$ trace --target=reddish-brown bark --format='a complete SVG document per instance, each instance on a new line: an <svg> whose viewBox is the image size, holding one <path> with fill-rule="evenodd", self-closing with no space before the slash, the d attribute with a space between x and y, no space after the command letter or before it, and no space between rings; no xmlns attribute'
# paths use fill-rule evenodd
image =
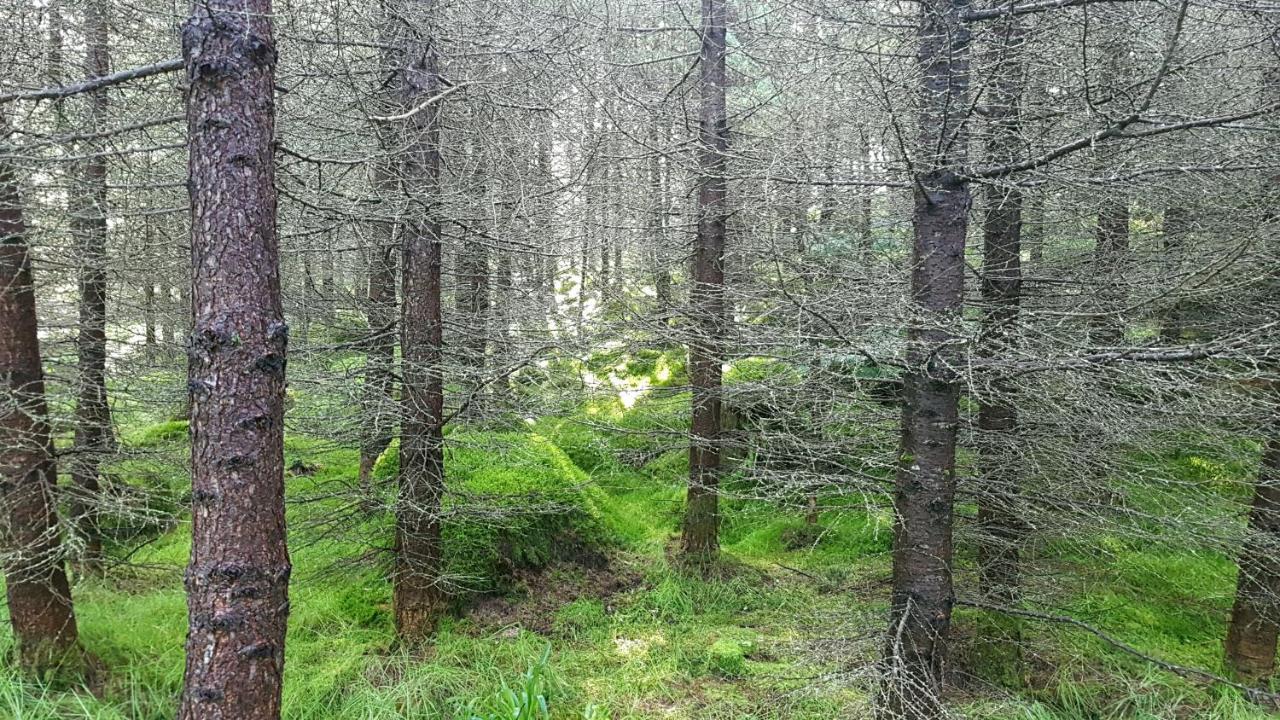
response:
<svg viewBox="0 0 1280 720"><path fill-rule="evenodd" d="M702 0L701 93L698 169L698 225L694 245L690 309L694 320L689 343L689 371L692 390L689 470L690 474L682 538L683 554L692 559L707 559L717 554L719 521L718 486L721 461L721 398L723 347L725 330L724 281L724 257L726 241L728 120L726 102L726 12L724 0Z"/></svg>
<svg viewBox="0 0 1280 720"><path fill-rule="evenodd" d="M443 428L444 421L441 221L435 216L441 173L440 135L440 101L407 119L402 127L405 152L400 168L407 192L424 199L427 210L418 209L404 224L401 255L402 273L401 329L403 394L399 483L397 503L393 601L397 634L402 642L414 645L432 634L446 607L446 595L441 582L442 554L440 514L444 488ZM425 27L411 35L396 30L394 67L401 106L411 110L439 93L442 87L437 51L430 27ZM429 25L434 19L434 0L413 0L415 15Z"/></svg>
<svg viewBox="0 0 1280 720"><path fill-rule="evenodd" d="M7 609L16 644L18 662L30 675L41 676L59 667L74 671L82 661L54 500L56 472L47 408L37 329L37 318L30 256L16 171L0 158L0 382L0 509L0 528L3 532ZM0 128L6 123L0 115Z"/></svg>
<svg viewBox="0 0 1280 720"><path fill-rule="evenodd" d="M181 32L186 66L194 325L188 345L193 486L192 553L185 578L189 611L185 677L178 716L184 720L251 720L279 718L291 565L286 548L283 470L283 416L288 333L281 307L274 179L274 73L276 62L270 0L217 0L196 3Z"/></svg>

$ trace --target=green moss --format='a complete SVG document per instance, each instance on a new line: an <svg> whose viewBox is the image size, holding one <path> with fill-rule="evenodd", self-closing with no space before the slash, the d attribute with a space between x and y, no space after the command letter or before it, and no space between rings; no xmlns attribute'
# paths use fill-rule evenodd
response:
<svg viewBox="0 0 1280 720"><path fill-rule="evenodd" d="M189 435L189 422L185 420L170 420L154 424L127 435L125 439L130 446L141 448L151 448L163 445L187 440Z"/></svg>

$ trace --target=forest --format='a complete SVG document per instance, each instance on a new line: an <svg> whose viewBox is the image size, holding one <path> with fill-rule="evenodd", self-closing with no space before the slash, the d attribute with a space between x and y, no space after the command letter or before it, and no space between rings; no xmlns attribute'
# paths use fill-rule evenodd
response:
<svg viewBox="0 0 1280 720"><path fill-rule="evenodd" d="M556 720L723 719L1262 720L1280 712L1280 5L1263 0L8 0L0 4L0 570L0 720Z"/></svg>

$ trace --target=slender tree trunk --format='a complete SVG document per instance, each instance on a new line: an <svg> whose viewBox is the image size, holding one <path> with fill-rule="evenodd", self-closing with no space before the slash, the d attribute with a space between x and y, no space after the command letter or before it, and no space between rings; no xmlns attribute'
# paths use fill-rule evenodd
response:
<svg viewBox="0 0 1280 720"><path fill-rule="evenodd" d="M377 459L388 447L394 431L394 372L396 317L396 297L395 222L383 219L372 228L375 238L369 249L368 275L364 309L369 328L365 351L365 366L361 398L364 411L363 415L358 482L366 501L372 497L372 471ZM379 168L376 181L384 196L389 197L397 188L394 169L389 166Z"/></svg>
<svg viewBox="0 0 1280 720"><path fill-rule="evenodd" d="M79 260L79 313L77 342L78 378L74 461L70 465L75 492L72 505L73 520L85 544L83 555L86 566L95 567L101 563L102 543L99 526L100 466L104 456L114 452L115 446L105 378L107 291L107 169L105 153L91 152L81 166L73 217ZM87 77L101 77L110 73L109 26L105 0L91 0L86 9ZM106 90L91 92L90 130L100 128L106 121L108 106Z"/></svg>
<svg viewBox="0 0 1280 720"><path fill-rule="evenodd" d="M79 671L83 666L59 528L55 500L56 470L44 388L30 254L15 169L2 157L10 150L5 146L0 153L0 382L0 511L8 615L16 645L17 663L32 677L42 677L52 670ZM7 124L0 115L0 129Z"/></svg>
<svg viewBox="0 0 1280 720"><path fill-rule="evenodd" d="M440 220L433 215L424 217L415 213L405 224L402 240L402 273L401 336L403 363L403 411L401 433L399 490L396 508L396 549L393 596L396 630L401 643L418 644L432 634L447 605L441 581L442 556L440 516L444 485L443 426L444 421L442 303L442 249ZM402 106L410 110L438 93L442 87L435 43L435 0L409 0L404 9L413 9L411 17L423 23L412 36L393 29L399 39L394 69ZM441 171L440 136L440 102L406 120L402 176L409 192L428 198L439 198Z"/></svg>
<svg viewBox="0 0 1280 720"><path fill-rule="evenodd" d="M194 319L189 348L192 466L192 552L185 578L189 610L185 676L179 719L273 720L280 714L290 563L286 547L283 469L283 416L288 333L281 304L274 176L274 79L276 59L270 0L203 0L194 4L181 34L188 83L187 106Z"/></svg>
<svg viewBox="0 0 1280 720"><path fill-rule="evenodd" d="M1019 594L1019 548L1022 538L1018 507L1019 481L1017 464L1010 460L1009 452L1017 445L1018 413L1011 383L999 376L991 381L979 402L979 468L984 484L979 495L978 521L980 534L978 560L982 593L997 604L1012 604ZM1020 312L1023 192L1019 187L994 184L987 186L981 290L984 305L978 353L991 359L1012 351ZM1024 30L1015 16L996 26L988 92L990 127L987 154L990 162L1002 163L1014 161L1023 149L1020 107L1024 88L1022 54L1025 41Z"/></svg>
<svg viewBox="0 0 1280 720"><path fill-rule="evenodd" d="M1164 212L1161 242L1161 251L1163 264L1168 275L1166 281L1169 287L1176 287L1180 280L1179 276L1183 269L1183 258L1190 222L1190 213L1185 206L1168 207ZM1181 341L1184 331L1184 302L1175 296L1162 315L1159 337L1164 344L1176 344Z"/></svg>
<svg viewBox="0 0 1280 720"><path fill-rule="evenodd" d="M556 301L558 266L555 232L555 197L553 192L556 183L551 164L552 133L549 127L538 145L536 162L539 184L544 194L537 200L538 226L545 237L540 246L543 256L534 259L538 266L538 290L544 317L542 331L549 330L554 334L559 328L559 316Z"/></svg>
<svg viewBox="0 0 1280 720"><path fill-rule="evenodd" d="M460 336L458 344L460 365L465 368L467 393L465 414L471 418L482 417L485 412L483 385L489 341L489 326L491 303L489 239L468 234L464 238L458 261L458 285L455 297Z"/></svg>
<svg viewBox="0 0 1280 720"><path fill-rule="evenodd" d="M1124 342L1125 322L1122 314L1127 300L1125 286L1129 264L1129 224L1130 220L1128 199L1122 195L1106 200L1098 212L1094 266L1098 286L1096 292L1098 311L1092 321L1091 334L1093 344L1108 347L1118 346Z"/></svg>
<svg viewBox="0 0 1280 720"><path fill-rule="evenodd" d="M968 0L924 0L918 22L918 59L922 76L921 109L914 195L911 301L918 316L909 327L903 403L901 448L895 486L895 522L891 608L883 671L882 714L888 717L935 718L942 714L940 698L954 595L952 572L952 535L959 386L955 371L952 327L960 321L965 267L964 258L970 191L960 172L966 161L967 130L954 108L968 106L970 33L960 18L969 5Z"/></svg>
<svg viewBox="0 0 1280 720"><path fill-rule="evenodd" d="M695 321L689 346L689 370L692 389L691 418L690 473L681 549L687 558L704 562L717 555L719 522L718 489L721 460L721 397L723 350L726 321L724 307L724 258L726 241L727 199L727 155L729 134L726 101L726 14L724 0L702 0L702 17L700 74L701 92L699 147L698 225L693 256L693 283L689 305Z"/></svg>

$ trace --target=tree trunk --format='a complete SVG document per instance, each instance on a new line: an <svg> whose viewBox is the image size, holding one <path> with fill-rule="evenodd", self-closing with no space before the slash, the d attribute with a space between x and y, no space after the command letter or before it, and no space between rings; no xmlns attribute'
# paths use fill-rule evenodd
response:
<svg viewBox="0 0 1280 720"><path fill-rule="evenodd" d="M489 341L489 326L491 303L489 238L468 234L464 236L458 264L458 285L455 297L459 331L458 351L460 364L465 370L465 386L467 391L465 415L473 418L482 417L485 412L485 389L483 385Z"/></svg>
<svg viewBox="0 0 1280 720"><path fill-rule="evenodd" d="M192 462L192 552L185 578L189 610L185 677L179 713L180 720L224 718L250 720L279 718L291 566L286 547L283 469L283 416L288 333L281 304L274 176L274 79L276 59L270 0L218 0L194 4L181 33L188 82L187 106L194 325L188 345Z"/></svg>
<svg viewBox="0 0 1280 720"><path fill-rule="evenodd" d="M402 240L402 286L401 336L403 364L403 400L398 497L396 507L396 549L393 596L396 630L401 643L418 644L432 634L447 604L441 581L442 559L440 514L444 488L443 422L444 418L441 252L441 225L438 217L416 211L405 224ZM400 17L411 17L425 24L411 36L400 30L402 23L396 19L397 48L394 69L402 108L412 109L439 92L442 86L435 43L434 0L413 0ZM441 163L440 146L441 102L409 118L403 128L406 152L401 173L410 193L426 198L426 206L433 208L440 193Z"/></svg>
<svg viewBox="0 0 1280 720"><path fill-rule="evenodd" d="M1191 219L1189 210L1183 206L1168 207L1164 213L1161 237L1161 251L1164 268L1167 272L1166 285L1171 288L1178 286L1183 268L1183 258ZM1159 335L1162 343L1173 345L1180 342L1184 332L1184 302L1175 295L1172 302L1163 310Z"/></svg>
<svg viewBox="0 0 1280 720"><path fill-rule="evenodd" d="M1271 413L1263 441L1263 455L1248 517L1248 531L1239 554L1237 588L1225 644L1225 663L1242 678L1263 680L1273 674L1280 626L1280 385L1273 379L1268 398ZM1264 180L1265 209L1260 228L1262 237L1273 236L1279 223L1274 209L1280 196L1280 175L1271 172ZM1280 94L1280 67L1272 66L1264 73L1262 90L1264 101L1273 102ZM1273 26L1268 29L1268 46L1273 53L1280 51L1280 27ZM1274 372L1276 368L1273 362L1268 369Z"/></svg>
<svg viewBox="0 0 1280 720"><path fill-rule="evenodd" d="M672 280L665 248L667 234L666 227L666 196L661 154L655 149L665 142L665 138L660 140L656 122L650 133L650 139L655 148L649 160L649 188L650 192L649 225L651 251L657 315L657 321L665 324L672 311L671 284Z"/></svg>
<svg viewBox="0 0 1280 720"><path fill-rule="evenodd" d="M965 180L958 174L966 162L967 131L954 108L968 106L970 33L959 17L969 6L968 0L926 0L920 10L917 55L923 83L914 196L911 301L918 316L909 326L903 404L901 450L895 485L895 515L891 611L883 670L882 712L886 717L933 718L941 716L941 690L954 595L952 573L952 535L959 386L955 371L952 328L960 319L965 268L964 255L970 194Z"/></svg>
<svg viewBox="0 0 1280 720"><path fill-rule="evenodd" d="M1248 535L1240 552L1236 596L1232 610L1225 648L1226 663L1242 678L1257 680L1264 679L1273 675L1280 627L1280 421L1274 421L1265 445L1263 458L1248 517Z"/></svg>
<svg viewBox="0 0 1280 720"><path fill-rule="evenodd" d="M689 371L692 390L691 415L690 473L682 540L683 555L692 560L705 562L717 555L719 522L718 487L721 459L721 397L723 350L726 320L724 309L724 257L726 241L728 123L726 101L726 16L724 0L702 0L700 80L701 86L697 205L698 223L693 256L693 282L689 306L695 323L689 346Z"/></svg>
<svg viewBox="0 0 1280 720"><path fill-rule="evenodd" d="M1109 347L1119 346L1124 342L1125 324L1123 313L1127 299L1125 286L1129 264L1129 207L1127 198L1120 195L1106 201L1098 212L1097 220L1095 258L1094 263L1097 286L1096 295L1098 310L1092 321L1091 338L1094 345Z"/></svg>
<svg viewBox="0 0 1280 720"><path fill-rule="evenodd" d="M0 379L3 383L0 400L0 529L3 533L4 565L8 614L16 644L17 661L27 674L38 679L55 670L79 671L83 665L59 529L55 499L56 473L53 443L49 425L39 345L31 263L16 172L3 158L9 149L0 154ZM6 124L0 115L0 129Z"/></svg>
<svg viewBox="0 0 1280 720"><path fill-rule="evenodd" d="M361 398L363 407L362 431L358 483L366 501L372 498L372 470L377 459L387 448L393 435L395 418L394 401L394 370L396 319L396 297L395 224L388 219L374 226L375 240L371 247L364 307L369 329L365 350L365 366ZM388 196L395 191L395 176L392 167L380 168L378 181L381 188Z"/></svg>
<svg viewBox="0 0 1280 720"><path fill-rule="evenodd" d="M1009 453L1017 445L1018 414L1010 382L996 376L985 389L979 403L979 470L984 483L979 494L978 520L979 532L978 561L981 593L997 604L1012 604L1018 595L1021 534L1018 508L1019 476ZM982 357L995 358L1013 351L1020 312L1023 192L1016 186L988 185L980 291L984 305L978 351ZM995 27L991 77L987 84L990 125L987 152L989 163L1008 163L1024 152L1020 108L1024 87L1022 55L1025 39L1023 26L1014 16Z"/></svg>
<svg viewBox="0 0 1280 720"><path fill-rule="evenodd" d="M84 542L83 558L86 566L95 567L101 563L102 544L98 518L100 510L100 465L104 457L114 451L115 445L105 379L107 291L107 177L106 154L94 143L88 158L81 164L77 196L73 201L73 222L79 259L79 310L77 344L78 378L74 461L70 465L75 492L72 504L73 521ZM101 77L110 74L109 29L106 6L104 0L94 0L86 7L87 77ZM106 90L91 93L90 131L101 128L106 121L108 106Z"/></svg>

